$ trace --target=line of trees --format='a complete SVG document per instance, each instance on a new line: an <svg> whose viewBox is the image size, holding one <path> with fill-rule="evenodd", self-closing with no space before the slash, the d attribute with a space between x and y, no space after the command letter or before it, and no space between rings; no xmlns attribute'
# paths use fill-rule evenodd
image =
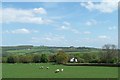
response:
<svg viewBox="0 0 120 80"><path fill-rule="evenodd" d="M11 55L7 57L3 57L2 60L3 63L43 63L54 62L58 64L63 64L67 63L69 59L67 54L63 51L58 51L58 53L53 55L41 54L42 55L37 54L33 54L23 55Z"/></svg>
<svg viewBox="0 0 120 80"><path fill-rule="evenodd" d="M46 54L42 54L40 55L36 54L32 55L34 54L30 55L31 54L27 55L11 55L7 57L3 57L2 60L3 63L40 63L40 62L44 63L48 62L48 58Z"/></svg>
<svg viewBox="0 0 120 80"><path fill-rule="evenodd" d="M117 50L115 45L114 45L106 44L108 45L104 45L100 53L99 54L85 53L84 52L81 56L79 53L75 54L67 54L63 51L62 50L57 52L57 54L49 54L51 55L43 54L39 55L41 54L28 54L24 55L26 54L22 55L12 55L5 57L2 58L2 62L5 63L41 63L54 62L58 64L65 64L69 62L72 57L73 59L73 57L77 59L78 61L78 63L116 63L120 62L120 59L118 57L118 50Z"/></svg>

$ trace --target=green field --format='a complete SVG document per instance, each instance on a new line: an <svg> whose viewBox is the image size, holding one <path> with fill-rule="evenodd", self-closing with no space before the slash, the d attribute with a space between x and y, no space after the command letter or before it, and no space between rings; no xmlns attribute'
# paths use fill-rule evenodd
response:
<svg viewBox="0 0 120 80"><path fill-rule="evenodd" d="M118 76L118 68L116 67L104 67L88 66L69 66L57 65L53 65L49 63L45 64L47 63L43 64L45 63L35 64L36 63L28 64L5 64L4 62L3 67L3 78L117 78ZM65 71L57 73L53 72L58 68L61 69L63 68L64 70ZM39 69L40 66L44 66L44 69ZM46 69L47 66L51 67L48 69Z"/></svg>
<svg viewBox="0 0 120 80"><path fill-rule="evenodd" d="M0 62L0 80L2 77L2 64Z"/></svg>

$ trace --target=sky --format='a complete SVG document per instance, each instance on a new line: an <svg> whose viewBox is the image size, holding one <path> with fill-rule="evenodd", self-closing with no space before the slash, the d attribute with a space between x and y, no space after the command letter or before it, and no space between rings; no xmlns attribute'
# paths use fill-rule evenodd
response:
<svg viewBox="0 0 120 80"><path fill-rule="evenodd" d="M106 2L95 2L90 1L86 2L3 2L2 7L0 10L0 15L2 15L2 21L0 21L0 24L2 24L2 45L5 46L28 45L33 45L38 46L42 45L47 46L76 46L97 47L101 47L105 44L113 44L117 45L118 43L118 17L117 2L107 2L109 0L106 0Z"/></svg>

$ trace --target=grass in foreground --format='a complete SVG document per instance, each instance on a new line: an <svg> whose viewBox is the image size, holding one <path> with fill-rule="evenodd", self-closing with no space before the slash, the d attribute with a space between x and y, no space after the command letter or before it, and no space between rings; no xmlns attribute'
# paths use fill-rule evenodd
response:
<svg viewBox="0 0 120 80"><path fill-rule="evenodd" d="M47 63L43 63L37 64L33 63L31 64L3 64L3 78L117 78L118 76L118 68L116 67L100 67L96 66L98 67L94 66L68 66L58 65L54 65ZM61 69L63 68L64 70L65 71L57 73L53 72L58 68ZM44 66L44 69L39 69L40 66ZM47 66L51 67L48 69L46 69Z"/></svg>

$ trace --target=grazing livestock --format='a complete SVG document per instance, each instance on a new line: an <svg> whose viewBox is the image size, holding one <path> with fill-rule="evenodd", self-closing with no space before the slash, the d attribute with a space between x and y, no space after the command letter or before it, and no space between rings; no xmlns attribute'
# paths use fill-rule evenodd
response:
<svg viewBox="0 0 120 80"><path fill-rule="evenodd" d="M45 67L41 66L42 69Z"/></svg>
<svg viewBox="0 0 120 80"><path fill-rule="evenodd" d="M65 71L63 70L65 69L61 69L61 72Z"/></svg>
<svg viewBox="0 0 120 80"><path fill-rule="evenodd" d="M61 71L58 69L54 71L56 72L54 73L57 73Z"/></svg>
<svg viewBox="0 0 120 80"><path fill-rule="evenodd" d="M41 66L40 69L43 69L45 67Z"/></svg>
<svg viewBox="0 0 120 80"><path fill-rule="evenodd" d="M49 67L45 68L48 69L49 69Z"/></svg>

